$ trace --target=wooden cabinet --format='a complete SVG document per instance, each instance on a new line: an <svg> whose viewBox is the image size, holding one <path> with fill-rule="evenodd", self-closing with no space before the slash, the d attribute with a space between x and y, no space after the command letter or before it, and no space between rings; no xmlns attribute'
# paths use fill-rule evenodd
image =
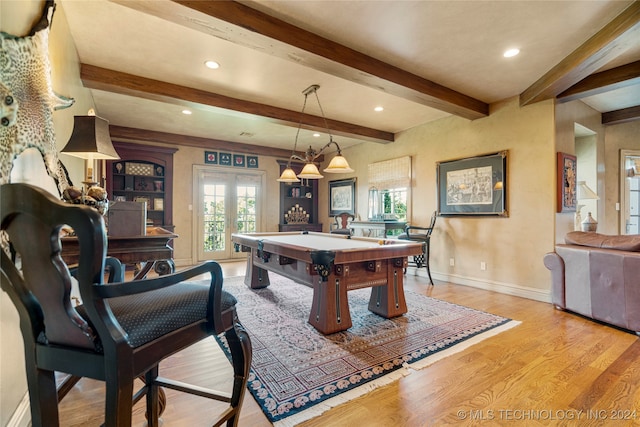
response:
<svg viewBox="0 0 640 427"><path fill-rule="evenodd" d="M322 231L322 224L318 222L318 180L302 180L301 182L295 183L280 183L280 210L279 231L283 232L290 231ZM291 217L295 215L298 217L308 215L308 223L297 222ZM298 174L304 165L294 163L290 166ZM286 167L287 161L278 161L281 173Z"/></svg>
<svg viewBox="0 0 640 427"><path fill-rule="evenodd" d="M170 148L140 145L128 143L114 142L114 146L121 159L106 162L106 185L110 200L137 201L147 201L147 225L158 226L173 231L172 200L173 188L173 154L178 150Z"/></svg>

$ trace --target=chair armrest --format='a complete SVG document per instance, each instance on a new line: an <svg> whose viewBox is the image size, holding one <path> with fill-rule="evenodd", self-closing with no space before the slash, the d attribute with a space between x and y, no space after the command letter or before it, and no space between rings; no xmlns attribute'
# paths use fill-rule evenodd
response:
<svg viewBox="0 0 640 427"><path fill-rule="evenodd" d="M124 275L125 271L121 263L117 258L108 256L110 257L105 257L105 263L106 271L108 271L108 276L107 283L120 282L124 282ZM78 265L77 264L68 267L71 276L77 279L76 275L78 271Z"/></svg>
<svg viewBox="0 0 640 427"><path fill-rule="evenodd" d="M96 296L105 299L137 294L162 289L182 282L199 275L207 273L212 273L212 285L218 285L222 288L222 283L215 283L215 276L222 277L222 270L218 263L214 261L208 261L197 266L169 274L154 278L124 282L120 282L105 284L94 284L92 290Z"/></svg>
<svg viewBox="0 0 640 427"><path fill-rule="evenodd" d="M407 225L405 228L405 234L403 237L404 239L418 241L425 241L429 238L433 228L429 227L411 226ZM418 231L416 233L412 231Z"/></svg>

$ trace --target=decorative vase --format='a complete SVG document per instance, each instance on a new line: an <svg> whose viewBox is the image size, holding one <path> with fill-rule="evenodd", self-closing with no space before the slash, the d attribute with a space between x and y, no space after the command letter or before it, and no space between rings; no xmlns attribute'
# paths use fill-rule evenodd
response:
<svg viewBox="0 0 640 427"><path fill-rule="evenodd" d="M587 232L595 232L597 229L597 222L592 216L590 211L584 221L582 221L582 231Z"/></svg>

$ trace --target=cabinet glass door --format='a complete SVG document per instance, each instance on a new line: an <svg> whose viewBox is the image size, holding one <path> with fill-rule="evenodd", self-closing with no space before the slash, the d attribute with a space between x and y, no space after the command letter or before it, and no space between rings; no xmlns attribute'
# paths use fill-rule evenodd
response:
<svg viewBox="0 0 640 427"><path fill-rule="evenodd" d="M259 225L260 201L259 197L262 179L260 175L201 170L198 177L199 188L197 224L196 240L198 247L198 261L214 259L216 260L246 257L246 253L235 252L231 238L231 234L237 232L242 233L258 231Z"/></svg>

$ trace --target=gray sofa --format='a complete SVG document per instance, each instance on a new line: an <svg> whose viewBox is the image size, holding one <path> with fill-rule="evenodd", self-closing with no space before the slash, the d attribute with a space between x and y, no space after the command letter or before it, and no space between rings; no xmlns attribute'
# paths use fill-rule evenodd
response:
<svg viewBox="0 0 640 427"><path fill-rule="evenodd" d="M556 245L555 252L547 253L544 258L544 264L551 271L552 281L552 302L557 308L577 313L593 319L633 331L640 336L640 235L612 236L589 232L568 232L564 244Z"/></svg>

